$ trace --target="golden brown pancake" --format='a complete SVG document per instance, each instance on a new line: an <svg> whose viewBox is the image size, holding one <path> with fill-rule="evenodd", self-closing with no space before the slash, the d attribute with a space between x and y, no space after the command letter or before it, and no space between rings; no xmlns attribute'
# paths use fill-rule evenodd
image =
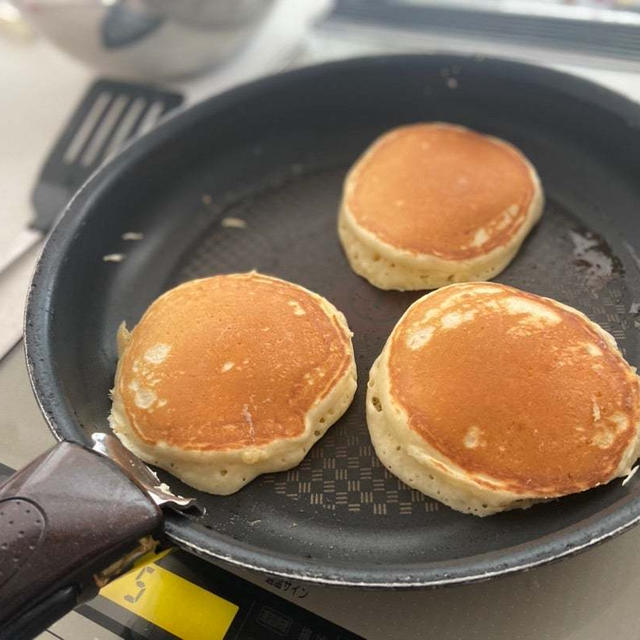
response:
<svg viewBox="0 0 640 640"><path fill-rule="evenodd" d="M434 288L458 281L485 279L492 277L505 268L542 212L543 196L537 173L519 150L504 141L472 131L463 127L444 123L422 123L397 128L380 137L356 163L346 178L340 214L339 231L345 251L353 269L381 288L414 289Z"/></svg>
<svg viewBox="0 0 640 640"><path fill-rule="evenodd" d="M545 499L582 491L627 474L638 456L640 420L640 388L635 371L622 357L612 337L580 312L560 303L502 285L485 283L450 286L425 296L412 305L397 324L371 374L367 411L370 430L379 458L405 482L457 509L484 515Z"/></svg>
<svg viewBox="0 0 640 640"><path fill-rule="evenodd" d="M169 470L193 486L216 493L233 492L261 472L291 468L301 460L312 445L347 408L355 390L355 368L349 330L342 314L323 298L299 286L271 277L253 273L210 277L188 282L165 293L151 305L131 334L125 334L113 394L112 427L128 447L143 459Z"/></svg>

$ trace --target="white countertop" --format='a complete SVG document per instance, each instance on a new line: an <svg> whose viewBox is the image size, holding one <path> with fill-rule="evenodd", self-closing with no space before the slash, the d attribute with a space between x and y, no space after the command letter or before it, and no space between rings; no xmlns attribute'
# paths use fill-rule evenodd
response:
<svg viewBox="0 0 640 640"><path fill-rule="evenodd" d="M314 587L304 606L366 637L376 640L423 638L456 639L561 640L640 639L637 610L640 593L640 529L635 529L601 546L565 561L485 583L419 592L344 591ZM29 196L42 160L94 74L51 47L44 40L22 41L0 37L0 141L0 201L2 208L0 231L0 256L6 251L16 233L24 226L31 214ZM21 465L52 442L28 387L21 348L16 348L0 365L0 461L13 466ZM337 33L323 33L308 40L304 59L334 58L377 50L369 37L355 35L347 44ZM626 72L564 64L560 68L585 76L640 101L640 77ZM99 637L99 631L75 613L56 625L57 633L65 638ZM232 83L235 77L252 75L230 72L223 78L205 79L186 88L191 101ZM474 43L453 43L432 38L425 44L409 38L403 41L402 50L472 50ZM262 576L242 573L245 577L269 589ZM264 61L263 70L279 66L276 58ZM505 51L505 55L531 59L526 53Z"/></svg>

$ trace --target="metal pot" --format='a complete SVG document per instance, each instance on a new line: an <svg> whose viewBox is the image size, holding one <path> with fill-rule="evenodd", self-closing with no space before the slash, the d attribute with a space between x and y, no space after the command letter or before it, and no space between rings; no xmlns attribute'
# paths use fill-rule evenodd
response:
<svg viewBox="0 0 640 640"><path fill-rule="evenodd" d="M266 16L275 0L125 0L14 0L29 22L61 49L106 74L135 79L154 80L182 77L196 74L227 58L247 42Z"/></svg>

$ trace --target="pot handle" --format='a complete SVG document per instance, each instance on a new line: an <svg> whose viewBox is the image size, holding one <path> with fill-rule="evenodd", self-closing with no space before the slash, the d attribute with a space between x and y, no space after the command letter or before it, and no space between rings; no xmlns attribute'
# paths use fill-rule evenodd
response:
<svg viewBox="0 0 640 640"><path fill-rule="evenodd" d="M109 459L74 443L62 442L16 473L0 486L0 640L32 637L78 604L95 596L101 586L123 570L132 558L156 546L150 535L161 528L163 514L150 497Z"/></svg>

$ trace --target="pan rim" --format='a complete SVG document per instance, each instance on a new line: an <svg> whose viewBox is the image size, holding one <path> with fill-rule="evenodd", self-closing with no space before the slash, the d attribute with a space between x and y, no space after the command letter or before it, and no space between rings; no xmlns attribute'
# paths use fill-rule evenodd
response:
<svg viewBox="0 0 640 640"><path fill-rule="evenodd" d="M95 171L70 201L47 239L34 273L27 300L24 331L26 361L30 382L40 409L51 431L58 440L70 440L86 444L70 404L65 400L53 360L50 339L50 315L55 289L55 275L93 203L125 172L154 149L206 113L208 117L215 117L215 112L230 104L235 104L274 86L295 82L297 78L329 74L343 70L368 69L377 65L400 65L424 62L452 65L486 64L496 72L527 73L527 78L602 107L624 120L640 122L640 105L621 95L588 80L543 67L497 58L440 54L403 54L383 56L369 56L314 65L265 77L237 87L190 107L182 107L163 121L154 131L131 143L112 160ZM179 546L199 556L256 571L326 585L377 588L431 587L475 582L528 569L575 554L625 531L640 522L640 495L610 507L611 513L596 513L587 520L517 547L509 547L456 560L426 562L419 565L376 565L363 568L336 563L303 561L296 556L273 553L214 532L204 533L176 514L166 514L166 535Z"/></svg>

